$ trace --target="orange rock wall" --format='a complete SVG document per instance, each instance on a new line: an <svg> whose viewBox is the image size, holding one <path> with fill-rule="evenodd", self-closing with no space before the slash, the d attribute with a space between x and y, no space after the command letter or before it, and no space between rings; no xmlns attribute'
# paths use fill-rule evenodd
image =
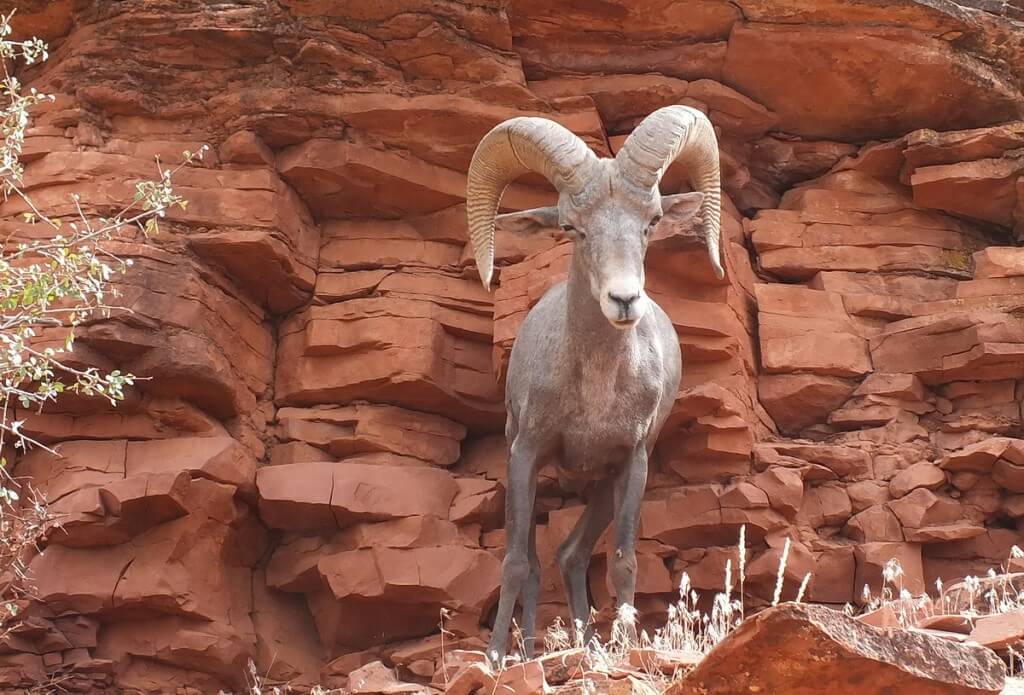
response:
<svg viewBox="0 0 1024 695"><path fill-rule="evenodd" d="M41 207L70 216L73 190L95 214L114 210L131 195L132 181L206 142L214 147L202 166L181 171L175 182L188 201L148 243L128 232L113 250L136 261L120 286L126 310L82 330L76 358L146 377L120 408L70 401L45 415L29 415L26 430L61 449L61 457L32 451L16 466L64 517L33 564L37 600L25 605L23 625L0 644L0 687L62 676L65 688L85 692L209 692L241 686L249 657L271 680L341 685L350 670L377 658L426 683L435 675L444 610L451 644L480 645L496 600L502 550L504 457L502 379L516 329L530 306L564 274L571 249L552 229L499 231L500 285L492 295L481 290L465 240L464 174L478 138L502 119L537 114L562 122L604 156L615 152L637 121L659 106L680 102L706 111L720 133L725 190L725 281L716 281L690 229L661 230L649 253L649 290L678 328L685 366L679 401L658 448L642 517L638 605L645 620L660 620L684 570L698 590L718 590L741 527L746 526L748 605L770 598L785 537L792 538L785 595L812 571L809 597L823 603L858 602L864 583L877 588L885 561L898 557L912 592L1005 562L1024 514L1024 437L1020 404L1024 381L1024 251L1016 247L1024 221L1024 103L1020 91L1024 38L1013 3L879 2L456 0L197 2L190 0L24 0L14 26L51 42L51 60L24 72L26 82L59 98L39 111L25 148L27 186ZM552 554L582 509L544 470L538 504L543 623L565 613ZM553 192L532 175L505 192L508 210L547 203ZM601 545L591 575L592 595L606 609L610 601ZM23 209L13 199L0 206L6 228L23 236L36 231L13 221ZM677 191L686 173L673 166L662 188Z"/></svg>

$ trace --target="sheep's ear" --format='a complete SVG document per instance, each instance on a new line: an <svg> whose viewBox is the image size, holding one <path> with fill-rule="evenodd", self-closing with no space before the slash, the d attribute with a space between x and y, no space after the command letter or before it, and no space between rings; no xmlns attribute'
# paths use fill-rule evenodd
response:
<svg viewBox="0 0 1024 695"><path fill-rule="evenodd" d="M525 231L532 227L542 227L557 228L559 224L558 206L551 206L525 210L496 216L495 221L496 226L507 230L518 231Z"/></svg>
<svg viewBox="0 0 1024 695"><path fill-rule="evenodd" d="M686 193L663 196L661 200L663 213L663 218L671 221L677 225L683 226L689 224L691 219L696 216L704 199L704 194L700 192L691 192Z"/></svg>

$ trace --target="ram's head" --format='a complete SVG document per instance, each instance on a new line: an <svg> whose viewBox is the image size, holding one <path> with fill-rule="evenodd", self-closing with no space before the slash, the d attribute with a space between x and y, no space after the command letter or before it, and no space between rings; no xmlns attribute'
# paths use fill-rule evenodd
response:
<svg viewBox="0 0 1024 695"><path fill-rule="evenodd" d="M574 263L586 274L592 293L608 320L619 328L628 328L641 319L648 304L644 290L644 259L650 234L663 217L672 217L678 222L699 215L712 266L719 279L725 275L720 260L720 174L717 141L711 124L701 112L685 106L669 106L652 113L633 132L613 159L599 159L577 136L555 122L541 118L523 117L507 120L491 130L479 143L468 172L467 209L470 236L480 276L485 288L489 288L493 272L495 219L502 192L518 176L533 171L546 177L559 193L558 205L514 213L514 217L530 217L545 226L559 226L575 241ZM662 196L657 186L667 167L678 158L684 163L696 192Z"/></svg>

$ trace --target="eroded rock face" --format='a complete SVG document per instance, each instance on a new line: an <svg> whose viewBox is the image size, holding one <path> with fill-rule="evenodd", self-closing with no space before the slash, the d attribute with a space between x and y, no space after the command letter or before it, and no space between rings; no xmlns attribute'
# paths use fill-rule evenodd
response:
<svg viewBox="0 0 1024 695"><path fill-rule="evenodd" d="M32 563L42 603L26 606L26 627L0 649L0 685L13 688L58 675L82 690L240 689L250 655L261 675L297 687L322 683L359 692L408 692L408 683L444 684L439 626L445 612L447 647L482 648L495 602L504 548L505 461L503 384L512 342L527 312L566 272L573 248L558 229L499 228L495 292L482 290L465 234L465 172L477 142L495 124L513 116L545 116L578 133L597 154L613 155L645 114L678 102L705 111L719 132L723 178L723 280L715 279L694 229L657 228L648 252L647 288L676 326L685 366L680 392L657 449L641 514L637 607L645 624L662 620L684 571L699 591L720 589L742 527L748 543L748 606L770 601L785 540L791 539L783 596L790 599L810 571L809 600L842 605L880 587L887 562L900 560L905 588L921 592L1004 563L1024 526L1023 359L1024 205L1020 27L992 3L700 2L653 0L388 3L272 0L191 10L186 3L22 2L14 28L52 42L51 60L20 77L58 99L40 106L25 143L25 186L49 213L73 216L72 190L91 213L106 214L131 196L134 181L206 142L213 147L202 165L182 170L175 181L190 204L148 241L126 232L110 249L135 263L117 283L127 309L80 330L75 362L147 376L115 411L96 401L68 399L45 414L19 413L27 431L59 452L30 452L16 466L62 516ZM540 624L566 614L555 552L583 510L547 467L538 474L537 552L541 562ZM851 649L839 623L809 611L764 618L802 635L827 633ZM505 191L503 211L554 203L554 190L530 174ZM596 549L589 585L605 623L612 600L604 539ZM0 212L14 238L40 232L16 221L25 206L10 198ZM1010 619L983 627L994 645L1020 636ZM686 186L686 171L675 163L661 182L666 194ZM525 667L510 691L545 678ZM492 684L482 669L465 682Z"/></svg>

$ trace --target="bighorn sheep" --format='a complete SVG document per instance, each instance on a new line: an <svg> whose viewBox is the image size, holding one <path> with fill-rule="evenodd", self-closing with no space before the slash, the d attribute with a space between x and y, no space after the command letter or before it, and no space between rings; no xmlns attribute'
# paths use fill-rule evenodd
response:
<svg viewBox="0 0 1024 695"><path fill-rule="evenodd" d="M504 188L519 176L530 171L544 175L558 191L558 206L502 215L499 219L528 218L545 226L559 225L575 242L568 279L552 287L528 314L513 345L506 383L508 478L506 505L506 548L498 608L488 656L499 665L504 659L515 600L522 596L522 629L528 656L532 656L540 573L535 544L534 507L537 471L547 461L553 462L560 478L588 488L588 504L575 527L556 553L573 621L588 622L587 571L595 544L614 516L616 523L609 563L618 604L634 604L636 564L635 543L650 454L676 397L681 373L681 358L677 335L666 313L645 294L644 260L649 236L664 214L682 222L699 214L713 270L720 279L724 274L719 257L720 211L720 173L717 143L712 125L701 112L678 104L653 112L633 132L613 159L597 157L578 137L560 125L544 118L518 117L499 124L484 136L476 149L467 176L467 210L469 233L481 281L489 289L493 270L495 217ZM697 191L661 197L658 187L663 173L676 158L684 162Z"/></svg>

